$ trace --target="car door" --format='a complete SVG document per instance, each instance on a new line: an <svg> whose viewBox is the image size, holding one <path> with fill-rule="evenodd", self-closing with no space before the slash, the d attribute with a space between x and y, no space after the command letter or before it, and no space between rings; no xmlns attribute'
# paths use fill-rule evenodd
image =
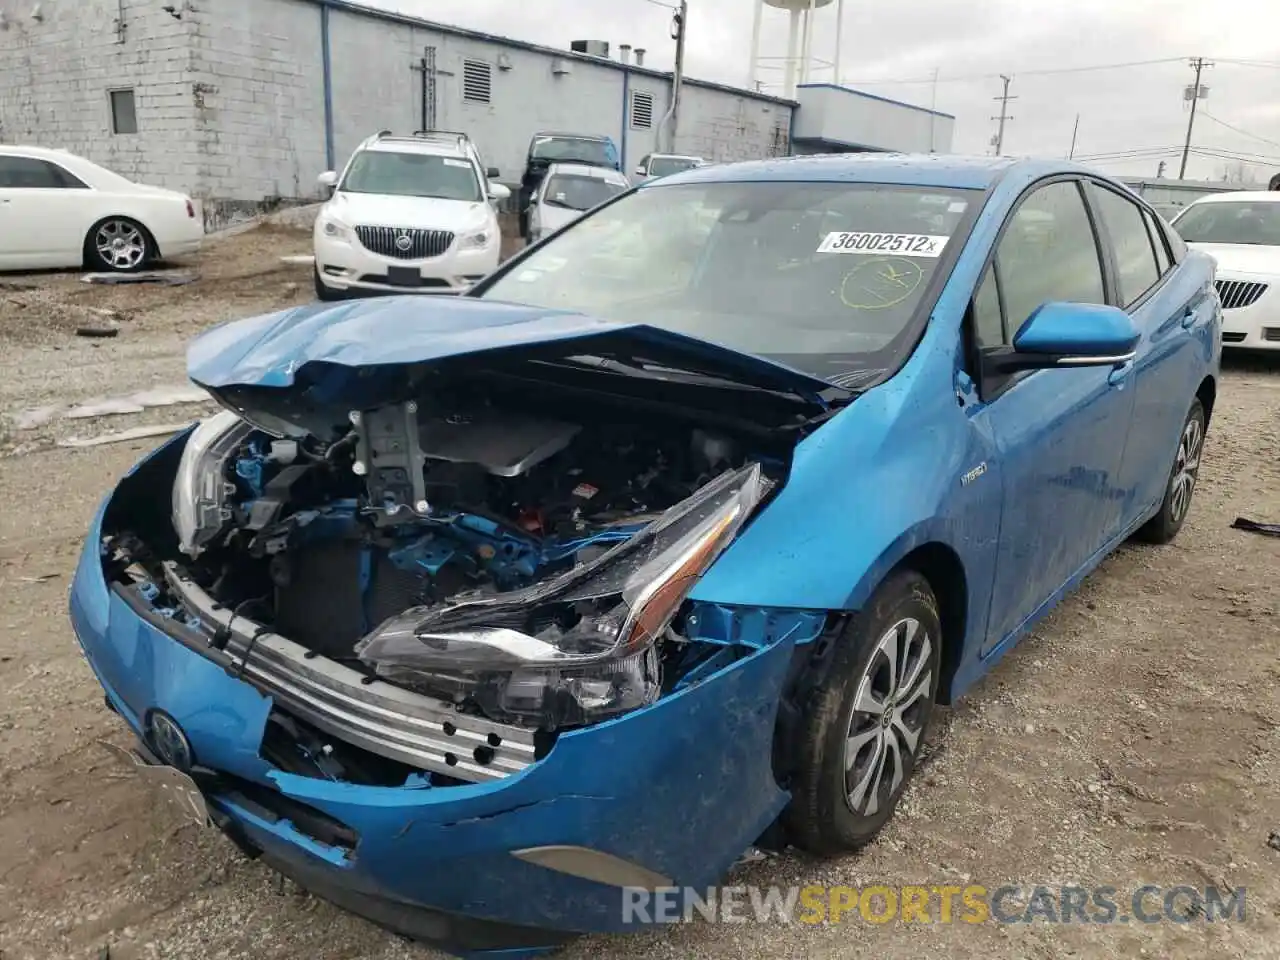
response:
<svg viewBox="0 0 1280 960"><path fill-rule="evenodd" d="M0 267L7 269L37 269L80 265L89 216L84 200L89 188L61 166L40 158L0 153Z"/></svg>
<svg viewBox="0 0 1280 960"><path fill-rule="evenodd" d="M1134 389L1135 397L1134 423L1117 478L1108 521L1113 534L1137 522L1164 493L1177 442L1192 397L1198 386L1196 378L1201 367L1196 344L1197 332L1212 320L1213 303L1210 289L1178 271L1165 233L1152 214L1132 199L1106 185L1092 181L1087 189L1113 252L1119 305L1129 312L1141 335L1135 359Z"/></svg>
<svg viewBox="0 0 1280 960"><path fill-rule="evenodd" d="M1004 487L997 558L984 655L1018 630L1035 612L1094 557L1106 540L1107 493L1120 466L1133 410L1132 362L1113 367L1068 367L1005 375L982 372L983 351L1008 346L1025 320L1045 302L1108 303L1109 280L1093 219L1078 179L1066 178L1038 185L1024 195L1008 218L973 303L971 323L979 371L981 402L971 415L976 428L987 432L994 446Z"/></svg>

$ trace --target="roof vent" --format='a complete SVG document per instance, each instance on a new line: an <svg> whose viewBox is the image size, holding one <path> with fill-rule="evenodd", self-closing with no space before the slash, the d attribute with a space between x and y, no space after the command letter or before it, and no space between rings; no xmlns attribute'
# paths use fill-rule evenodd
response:
<svg viewBox="0 0 1280 960"><path fill-rule="evenodd" d="M623 64L628 64L630 61L630 55L632 48L630 44L619 44L619 61Z"/></svg>
<svg viewBox="0 0 1280 960"><path fill-rule="evenodd" d="M637 48L634 50L635 60L635 64L638 66L644 66L644 59L646 52L645 48Z"/></svg>
<svg viewBox="0 0 1280 960"><path fill-rule="evenodd" d="M610 46L608 42L595 40L576 40L571 42L570 48L573 52L601 58L609 58Z"/></svg>

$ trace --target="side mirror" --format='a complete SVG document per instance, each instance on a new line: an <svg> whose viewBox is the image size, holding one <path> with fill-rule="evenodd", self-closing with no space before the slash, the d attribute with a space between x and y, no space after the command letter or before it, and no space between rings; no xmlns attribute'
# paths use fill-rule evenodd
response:
<svg viewBox="0 0 1280 960"><path fill-rule="evenodd" d="M487 178L492 180L501 176L499 168L493 167L488 167L486 174Z"/></svg>
<svg viewBox="0 0 1280 960"><path fill-rule="evenodd" d="M490 183L488 186L488 194L490 199L500 201L510 198L511 194L511 190L505 185L498 183Z"/></svg>
<svg viewBox="0 0 1280 960"><path fill-rule="evenodd" d="M646 175L646 166L643 164L641 164L636 167L634 172L636 176L643 177Z"/></svg>
<svg viewBox="0 0 1280 960"><path fill-rule="evenodd" d="M1112 306L1050 301L1038 308L1022 325L1014 337L1012 346L988 351L983 355L1001 372L1067 367L1116 366L1133 359L1140 334L1128 314Z"/></svg>
<svg viewBox="0 0 1280 960"><path fill-rule="evenodd" d="M322 186L330 189L335 188L338 182L338 174L334 171L327 171L319 175L318 179L318 183Z"/></svg>

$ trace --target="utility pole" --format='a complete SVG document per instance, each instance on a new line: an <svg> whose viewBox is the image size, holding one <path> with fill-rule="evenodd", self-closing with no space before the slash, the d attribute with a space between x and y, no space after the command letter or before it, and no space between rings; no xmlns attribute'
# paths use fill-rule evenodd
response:
<svg viewBox="0 0 1280 960"><path fill-rule="evenodd" d="M1003 85L1002 95L993 99L1001 102L1001 111L999 116L990 119L998 121L998 129L993 141L996 156L1002 155L1005 125L1008 120L1015 119L1007 113L1008 103L1018 97L1009 95L1009 87L1011 83L1011 77L1007 75L1000 75Z"/></svg>
<svg viewBox="0 0 1280 960"><path fill-rule="evenodd" d="M1214 66L1206 61L1201 56L1189 61L1195 72L1195 80L1193 85L1184 91L1184 99L1189 99L1191 104L1189 119L1179 173L1180 180L1185 178L1198 100L1207 96L1207 89L1201 85L1201 76L1203 68Z"/></svg>
<svg viewBox="0 0 1280 960"><path fill-rule="evenodd" d="M671 104L656 131L654 153L663 153L663 139L669 128L670 151L674 152L676 144L676 134L678 127L678 111L683 81L685 45L687 17L687 0L681 0L678 10L674 15L671 26L671 35L676 43L675 61L672 79Z"/></svg>
<svg viewBox="0 0 1280 960"><path fill-rule="evenodd" d="M936 110L937 88L939 76L939 68L935 66L932 76L932 84L930 110L930 133L929 150L930 154L935 153L935 132Z"/></svg>
<svg viewBox="0 0 1280 960"><path fill-rule="evenodd" d="M1068 158L1069 160L1073 159L1076 146L1080 119L1080 114L1077 112L1075 119Z"/></svg>

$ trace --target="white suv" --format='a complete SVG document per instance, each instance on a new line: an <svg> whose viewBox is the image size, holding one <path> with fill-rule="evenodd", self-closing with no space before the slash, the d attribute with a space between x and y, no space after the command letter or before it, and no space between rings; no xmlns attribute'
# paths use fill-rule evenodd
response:
<svg viewBox="0 0 1280 960"><path fill-rule="evenodd" d="M496 268L500 259L501 236L494 202L511 196L508 187L490 181L499 171L485 168L473 143L465 134L434 132L396 137L385 131L366 140L355 152L340 177L333 170L320 175L320 183L335 190L317 217L314 233L316 295L323 300L337 299L349 293L458 293Z"/></svg>

